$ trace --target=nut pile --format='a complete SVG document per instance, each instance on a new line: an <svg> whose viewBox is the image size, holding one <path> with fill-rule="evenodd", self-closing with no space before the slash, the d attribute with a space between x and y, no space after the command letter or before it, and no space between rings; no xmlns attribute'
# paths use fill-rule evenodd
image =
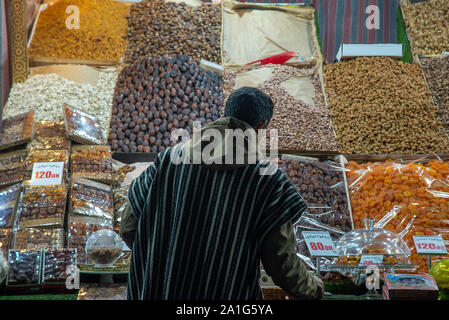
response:
<svg viewBox="0 0 449 320"><path fill-rule="evenodd" d="M122 252L122 248L103 248L98 247L94 248L90 248L87 250L87 254L89 258L93 261L98 264L102 264L104 265L112 263L120 256Z"/></svg>
<svg viewBox="0 0 449 320"><path fill-rule="evenodd" d="M9 270L8 281L7 285L36 285L40 283L40 271L41 251L29 251L11 250L8 256Z"/></svg>
<svg viewBox="0 0 449 320"><path fill-rule="evenodd" d="M198 7L193 7L183 3L167 3L162 0L145 0L140 3L132 4L128 21L128 41L125 56L126 63L132 63L141 57L150 54L168 54L172 55L179 54L192 56L198 63L201 58L217 63L221 63L221 49L220 45L221 29L221 9L220 5L204 4Z"/></svg>
<svg viewBox="0 0 449 320"><path fill-rule="evenodd" d="M449 187L446 182L449 171L449 162L432 160L425 164L419 163L413 163L403 164L391 161L370 163L372 162L358 163L351 160L346 166L354 226L356 229L363 227L363 218L373 218L378 221L388 214L393 215L384 228L398 234L404 232L405 234L403 238L412 252L411 263L416 264L420 267L419 271L428 272L426 256L417 254L414 246L413 235L433 235L442 234L444 240L449 240L449 197ZM403 231L408 229L408 233Z"/></svg>
<svg viewBox="0 0 449 320"><path fill-rule="evenodd" d="M419 65L399 62L389 58L357 58L357 59L324 66L324 78L329 105L333 113L333 120L338 140L344 153L372 153L377 154L386 153L423 154L447 151L449 146L448 139L438 118L431 96L426 87L425 81Z"/></svg>
<svg viewBox="0 0 449 320"><path fill-rule="evenodd" d="M109 143L113 151L122 152L159 152L164 150L168 147L173 145L178 141L171 141L171 134L173 130L184 129L191 135L194 121L199 121L204 125L218 119L223 105L222 89L223 85L222 78L215 72L203 70L191 57L177 55L173 56L149 56L138 59L135 63L124 68L119 76L113 101L113 111L109 139Z"/></svg>
<svg viewBox="0 0 449 320"><path fill-rule="evenodd" d="M445 132L449 135L449 56L442 58L420 58L425 74L429 88L432 93L437 109L437 113L439 118L443 124Z"/></svg>
<svg viewBox="0 0 449 320"><path fill-rule="evenodd" d="M338 170L339 165L331 161L325 162L315 162L301 161L282 159L280 165L281 169L283 169L302 196L308 207L307 211L301 217L308 217L316 221L323 226L330 227L345 232L349 232L352 228L351 218L349 213L344 183L342 170Z"/></svg>
<svg viewBox="0 0 449 320"><path fill-rule="evenodd" d="M318 73L314 75L312 70L308 69L299 69L294 67L278 65L279 66L271 66L273 77L257 86L257 87L272 98L274 105L274 110L273 117L268 129L277 129L279 141L278 146L280 150L338 151L339 147L332 129L329 112L324 100L324 97ZM315 89L314 106L297 99L291 95L282 87L282 83L287 80L298 75L310 75ZM224 76L225 83L224 88L225 101L234 90L237 75L247 72L247 70L226 70ZM267 137L267 144L270 141Z"/></svg>
<svg viewBox="0 0 449 320"><path fill-rule="evenodd" d="M76 265L76 249L53 249L51 250L45 250L44 257L43 274L44 272L43 279L44 283L49 282L65 282L67 276L66 272L67 266Z"/></svg>
<svg viewBox="0 0 449 320"><path fill-rule="evenodd" d="M414 54L440 54L444 51L449 51L449 2L446 0L433 0L402 7L404 10L404 16L408 33L412 41L413 48L412 49Z"/></svg>
<svg viewBox="0 0 449 320"><path fill-rule="evenodd" d="M112 0L102 0L98 1L86 0L62 0L44 10L40 15L34 36L29 51L31 58L51 58L105 61L119 61L125 52L127 23L126 18L129 9L128 5ZM76 5L79 9L79 29L70 29L66 27L66 21L73 22L69 19L69 15L66 11L68 7ZM69 13L73 14L73 10Z"/></svg>
<svg viewBox="0 0 449 320"><path fill-rule="evenodd" d="M23 113L31 110L35 110L35 121L63 121L63 105L67 104L80 110L96 116L99 122L103 132L103 136L106 137L109 126L111 113L111 106L115 84L119 72L101 72L96 87L89 84L79 84L54 74L37 75L27 79L24 83L17 83L13 85L8 98L7 107L4 111L3 118Z"/></svg>

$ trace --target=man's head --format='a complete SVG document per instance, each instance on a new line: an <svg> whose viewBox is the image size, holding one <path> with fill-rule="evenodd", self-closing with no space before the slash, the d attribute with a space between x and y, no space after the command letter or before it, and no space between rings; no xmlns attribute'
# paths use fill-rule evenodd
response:
<svg viewBox="0 0 449 320"><path fill-rule="evenodd" d="M274 105L270 97L258 89L253 87L242 87L231 94L226 102L224 116L227 117L233 117L248 124L257 130L259 129L266 128L272 117Z"/></svg>

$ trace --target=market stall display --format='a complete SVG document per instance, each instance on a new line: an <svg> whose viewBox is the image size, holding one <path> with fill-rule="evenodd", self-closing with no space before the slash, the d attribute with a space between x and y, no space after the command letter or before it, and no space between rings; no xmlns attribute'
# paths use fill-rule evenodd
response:
<svg viewBox="0 0 449 320"><path fill-rule="evenodd" d="M111 184L113 179L112 164L111 152L109 146L75 146L72 148L71 159L71 165L72 177L79 177Z"/></svg>
<svg viewBox="0 0 449 320"><path fill-rule="evenodd" d="M23 228L28 227L63 227L64 221L66 203L67 193L67 184L44 186L37 186L31 185L30 181L26 181L24 187L22 198L19 204L18 218L19 227Z"/></svg>
<svg viewBox="0 0 449 320"><path fill-rule="evenodd" d="M26 113L21 114L4 119L0 119L0 150L6 149L27 143L32 139L34 132L34 113L35 112L31 111Z"/></svg>
<svg viewBox="0 0 449 320"><path fill-rule="evenodd" d="M68 140L65 130L65 125L63 121L55 122L44 121L35 123L35 135L29 146L30 149L70 149L70 140Z"/></svg>
<svg viewBox="0 0 449 320"><path fill-rule="evenodd" d="M445 57L439 57L429 58L421 57L420 62L424 71L428 86L431 92L437 109L437 113L439 120L443 123L443 127L447 135L449 135L449 56Z"/></svg>
<svg viewBox="0 0 449 320"><path fill-rule="evenodd" d="M27 150L18 150L14 151L0 154L0 186L5 186L23 181L25 178L25 163L27 155Z"/></svg>
<svg viewBox="0 0 449 320"><path fill-rule="evenodd" d="M422 154L438 152L443 153L449 149L448 138L443 129L443 125L438 119L436 110L430 93L427 89L422 70L419 65L399 62L389 58L368 58L364 57L335 64L324 66L324 81L337 137L343 153L367 153L380 154L385 153Z"/></svg>
<svg viewBox="0 0 449 320"><path fill-rule="evenodd" d="M24 228L15 232L15 243L14 248L20 250L29 250L52 249L56 249L63 248L65 245L64 232L63 228Z"/></svg>
<svg viewBox="0 0 449 320"><path fill-rule="evenodd" d="M128 4L112 0L93 1L89 0L61 0L52 5L43 7L39 16L36 28L29 50L30 59L32 63L77 61L86 63L107 64L118 63L124 55L126 43L127 22L126 18L129 8ZM68 12L72 14L79 12L78 26L76 16L69 20ZM74 6L80 10L75 12Z"/></svg>
<svg viewBox="0 0 449 320"><path fill-rule="evenodd" d="M20 194L21 188L21 184L16 184L6 188L0 189L0 228L13 228L15 223L15 214Z"/></svg>
<svg viewBox="0 0 449 320"><path fill-rule="evenodd" d="M412 47L412 51L414 55L422 54L426 55L431 54L440 54L444 51L449 51L449 27L448 18L449 2L445 0L434 0L432 1L426 1L417 4L403 5L402 8L406 24Z"/></svg>
<svg viewBox="0 0 449 320"><path fill-rule="evenodd" d="M131 6L128 18L128 38L125 57L125 62L131 64L149 54L190 55L198 63L202 59L217 63L221 63L220 52L220 41L222 17L221 12L221 6L216 4L203 4L199 6L191 6L185 3L166 2L162 0L144 0Z"/></svg>
<svg viewBox="0 0 449 320"><path fill-rule="evenodd" d="M270 96L274 104L274 113L268 129L278 129L278 150L311 151L338 151L339 147L331 123L331 116L325 101L320 75L314 67L307 69L281 65L268 65L252 69L226 69L224 75L224 95L225 101L233 91L245 86L257 87ZM271 141L267 139L267 146Z"/></svg>
<svg viewBox="0 0 449 320"><path fill-rule="evenodd" d="M320 49L316 36L315 21L315 8L308 6L294 8L277 6L263 6L255 4L249 4L226 0L222 2L223 10L223 19L221 45L222 49L222 64L226 66L235 65L242 65L288 51L296 52L298 56L288 61L308 65L313 65L322 61Z"/></svg>
<svg viewBox="0 0 449 320"><path fill-rule="evenodd" d="M35 110L35 121L64 121L62 105L67 104L97 117L103 133L104 138L107 136L111 114L111 102L113 98L115 84L118 76L118 71L114 70L102 70L98 75L98 79L95 85L85 81L76 82L54 74L39 74L31 77L22 83L15 83L11 89L6 106L3 111L3 118L11 117L31 110ZM72 73L77 74L78 68L73 68ZM79 73L77 78L82 78Z"/></svg>
<svg viewBox="0 0 449 320"><path fill-rule="evenodd" d="M131 65L125 67L119 75L113 101L113 112L108 143L113 151L120 152L159 152L175 143L171 138L172 130L183 129L190 135L193 129L193 121L199 121L204 125L218 119L223 105L223 82L221 76L212 71L206 71L189 57L185 56L154 56L150 55L139 59Z"/></svg>
<svg viewBox="0 0 449 320"><path fill-rule="evenodd" d="M402 160L401 159L371 162L369 160L349 161L346 167L353 219L355 228L360 228L364 218L373 218L377 221L377 225L395 233L405 240L412 253L410 262L419 266L418 271L428 272L427 256L418 255L413 242L413 235L431 235L442 234L444 240L449 240L449 230L448 219L449 209L448 196L449 188L445 182L449 173L449 162L430 156L428 159L416 157L414 159Z"/></svg>
<svg viewBox="0 0 449 320"><path fill-rule="evenodd" d="M42 250L35 251L15 250L10 250L8 255L9 273L8 272L7 286L36 286L40 284L40 267L42 256Z"/></svg>
<svg viewBox="0 0 449 320"><path fill-rule="evenodd" d="M77 249L50 249L44 251L43 261L42 276L42 283L45 284L65 283L67 276L66 270L68 266L75 265L77 260Z"/></svg>

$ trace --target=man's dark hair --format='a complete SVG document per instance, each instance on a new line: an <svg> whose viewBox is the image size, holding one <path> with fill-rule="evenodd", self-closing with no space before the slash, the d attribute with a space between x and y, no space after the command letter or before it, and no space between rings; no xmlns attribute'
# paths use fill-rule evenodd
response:
<svg viewBox="0 0 449 320"><path fill-rule="evenodd" d="M231 94L226 102L224 116L227 117L232 117L244 122L253 127L265 120L269 123L273 114L273 102L269 96L258 89L253 87L242 87Z"/></svg>

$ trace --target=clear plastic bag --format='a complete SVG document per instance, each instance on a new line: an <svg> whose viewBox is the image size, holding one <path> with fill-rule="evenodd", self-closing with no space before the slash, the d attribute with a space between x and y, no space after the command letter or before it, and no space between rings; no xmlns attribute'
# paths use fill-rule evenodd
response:
<svg viewBox="0 0 449 320"><path fill-rule="evenodd" d="M78 264L83 265L93 263L88 258L85 252L85 247L88 237L93 233L99 230L104 229L112 229L112 221L104 219L83 216L69 215L68 230L68 247L77 249L77 254Z"/></svg>
<svg viewBox="0 0 449 320"><path fill-rule="evenodd" d="M45 283L65 283L67 276L66 270L68 266L76 266L77 260L77 250L71 248L69 249L50 249L44 251L43 275L42 282Z"/></svg>
<svg viewBox="0 0 449 320"><path fill-rule="evenodd" d="M6 119L0 120L0 150L2 150L23 144L27 143L32 140L34 129L34 111L30 111L30 112L11 117Z"/></svg>
<svg viewBox="0 0 449 320"><path fill-rule="evenodd" d="M23 181L25 177L25 163L27 155L27 150L20 150L3 154L0 155L0 186L4 186L15 183Z"/></svg>
<svg viewBox="0 0 449 320"><path fill-rule="evenodd" d="M83 144L99 144L97 145L105 144L105 142L101 128L96 117L92 115L64 104L64 113L65 125L68 138Z"/></svg>
<svg viewBox="0 0 449 320"><path fill-rule="evenodd" d="M17 184L0 190L0 228L10 228L14 227L15 221L15 213L20 194L21 188L21 184Z"/></svg>
<svg viewBox="0 0 449 320"><path fill-rule="evenodd" d="M24 228L26 229L17 230L15 233L15 243L14 248L20 250L31 250L48 249L52 248L57 249L64 247L64 232L63 228Z"/></svg>
<svg viewBox="0 0 449 320"><path fill-rule="evenodd" d="M70 149L70 142L67 138L65 129L65 125L63 121L55 122L43 121L35 123L35 134L33 139L29 146L32 149Z"/></svg>
<svg viewBox="0 0 449 320"><path fill-rule="evenodd" d="M94 180L111 184L113 179L112 162L111 150L109 146L87 146L81 145L72 147L71 163L72 176Z"/></svg>
<svg viewBox="0 0 449 320"><path fill-rule="evenodd" d="M19 228L32 227L63 227L67 194L67 187L65 184L61 185L43 186L32 186L28 180L25 184L22 198L19 205Z"/></svg>
<svg viewBox="0 0 449 320"><path fill-rule="evenodd" d="M348 203L348 197L346 191L344 172L344 168L338 160L332 160L320 161L316 158L310 158L288 155L283 155L281 160L280 165L302 196L307 204L307 209L303 214L300 222L302 226L310 228L322 227L333 231L346 233L352 230L352 222L351 213Z"/></svg>
<svg viewBox="0 0 449 320"><path fill-rule="evenodd" d="M63 174L62 181L66 181L68 169L69 151L65 149L46 149L44 150L34 150L30 151L27 157L26 162L26 168L28 177L31 178L31 171L32 173L34 163L39 162L64 162Z"/></svg>
<svg viewBox="0 0 449 320"><path fill-rule="evenodd" d="M72 180L71 197L71 214L81 215L101 218L113 221L113 209L111 187L107 185L81 178L75 178Z"/></svg>
<svg viewBox="0 0 449 320"><path fill-rule="evenodd" d="M42 250L37 251L15 250L9 250L8 256L9 270L8 277L7 286L31 286L40 284L40 267L42 256Z"/></svg>
<svg viewBox="0 0 449 320"><path fill-rule="evenodd" d="M443 161L439 156L417 157L409 156L384 161L379 158L356 158L357 162L352 160L346 165L348 185L355 228L360 228L364 218L374 218L377 222L375 227L384 228L398 234L406 242L412 254L410 262L419 266L418 271L428 272L427 255L418 255L414 246L413 235L436 235L441 234L447 246L449 242L449 161ZM438 261L442 257L433 257L433 261Z"/></svg>

